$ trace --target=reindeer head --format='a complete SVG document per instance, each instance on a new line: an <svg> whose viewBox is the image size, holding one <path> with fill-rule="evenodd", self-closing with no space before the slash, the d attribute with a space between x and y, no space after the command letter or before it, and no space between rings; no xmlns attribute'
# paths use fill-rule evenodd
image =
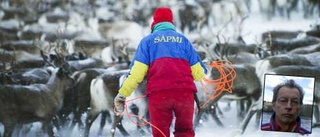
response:
<svg viewBox="0 0 320 137"><path fill-rule="evenodd" d="M41 49L40 53L43 59L47 64L48 65L53 67L56 68L60 67L66 70L70 71L70 66L67 61L68 61L68 57L67 56L63 56L59 51L55 50L55 53L57 54L49 54L48 56L44 55L43 51Z"/></svg>
<svg viewBox="0 0 320 137"><path fill-rule="evenodd" d="M126 63L125 62L130 64L130 60L131 62L128 52L128 42L123 39L112 39L112 55L111 57L114 62L122 63Z"/></svg>

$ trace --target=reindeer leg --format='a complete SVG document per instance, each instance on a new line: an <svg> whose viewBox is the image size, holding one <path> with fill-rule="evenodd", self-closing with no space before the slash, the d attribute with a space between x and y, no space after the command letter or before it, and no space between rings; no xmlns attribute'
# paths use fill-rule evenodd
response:
<svg viewBox="0 0 320 137"><path fill-rule="evenodd" d="M53 127L51 121L52 120L45 120L47 121L43 121L42 124L42 130L43 130L45 134L46 132L49 137L54 137Z"/></svg>
<svg viewBox="0 0 320 137"><path fill-rule="evenodd" d="M245 116L248 112L252 103L251 99L240 99L242 100L238 100L237 103L238 107L237 105L238 111L238 120L243 121L243 120Z"/></svg>
<svg viewBox="0 0 320 137"><path fill-rule="evenodd" d="M78 123L78 127L79 129L83 129L83 125L81 121L81 119L82 113L81 113L77 111L73 111L74 116L70 126L69 129L70 131L74 129L75 125Z"/></svg>
<svg viewBox="0 0 320 137"><path fill-rule="evenodd" d="M77 124L76 116L74 115L73 121L72 119L70 126L69 125L69 129L70 131L74 129L76 122Z"/></svg>
<svg viewBox="0 0 320 137"><path fill-rule="evenodd" d="M226 108L225 106L224 111L230 111L231 109L231 104L232 103L228 102Z"/></svg>
<svg viewBox="0 0 320 137"><path fill-rule="evenodd" d="M15 129L14 127L15 132L11 135L14 136L20 136L18 137L25 135L21 132L24 132L23 125L21 124L16 124ZM1 137L1 133L0 136ZM24 135L21 135L22 134Z"/></svg>
<svg viewBox="0 0 320 137"><path fill-rule="evenodd" d="M90 132L90 127L91 129L92 124L97 117L99 113L97 112L90 111L88 114L87 119L86 117L86 122L84 134L84 137L88 137Z"/></svg>
<svg viewBox="0 0 320 137"><path fill-rule="evenodd" d="M241 134L243 134L252 116L254 115L255 111L250 110L246 116L245 117L241 125L240 126Z"/></svg>
<svg viewBox="0 0 320 137"><path fill-rule="evenodd" d="M130 109L134 115L138 116L139 114L139 109L137 105L136 104L132 104L130 107ZM137 125L137 129L139 133L139 134L143 136L146 135L145 131L140 127L142 126ZM139 119L141 118L137 117L138 124L139 123L143 123L143 121Z"/></svg>
<svg viewBox="0 0 320 137"><path fill-rule="evenodd" d="M16 127L17 130L18 128L18 132L17 132L19 136L23 137L27 137L29 135L26 135L30 132L33 125L32 123L30 124L23 124L25 125L21 124L18 124Z"/></svg>
<svg viewBox="0 0 320 137"><path fill-rule="evenodd" d="M258 111L258 109L256 113L256 118L255 127L258 128L260 124L260 120L262 113L262 111Z"/></svg>
<svg viewBox="0 0 320 137"><path fill-rule="evenodd" d="M117 121L117 126L116 124L117 127L123 135L124 136L130 136L128 132L124 129L122 122L122 117L123 119L122 115L120 118L120 116L116 116L115 118L116 120L114 121Z"/></svg>
<svg viewBox="0 0 320 137"><path fill-rule="evenodd" d="M215 106L214 108L210 108L210 113L213 119L217 124L218 126L223 127L224 127L223 123L221 122L217 115L216 108Z"/></svg>
<svg viewBox="0 0 320 137"><path fill-rule="evenodd" d="M148 132L151 133L152 133L151 129L151 125L149 123L146 127ZM150 117L148 111L146 113L146 117L147 121L150 121Z"/></svg>
<svg viewBox="0 0 320 137"><path fill-rule="evenodd" d="M124 128L121 121L122 121L122 116L120 116L114 115L114 120L112 124L111 133L112 137L114 137L115 133L115 127L117 127L119 129L123 136L129 136L129 134Z"/></svg>
<svg viewBox="0 0 320 137"><path fill-rule="evenodd" d="M242 121L245 116L245 100L238 100L236 101L237 107L237 116L238 122L239 120Z"/></svg>
<svg viewBox="0 0 320 137"><path fill-rule="evenodd" d="M68 116L71 112L66 115L62 112L62 113L59 113L55 115L52 121L53 125L54 128L55 126L57 130L60 135L66 136L71 136L70 134L72 133L70 132L65 132L68 131L72 131L73 127L71 129L69 126L69 121L71 124L72 122L72 121L70 122L70 120Z"/></svg>
<svg viewBox="0 0 320 137"><path fill-rule="evenodd" d="M91 111L89 113L92 111L88 110L89 105L88 107L86 107L83 106L79 108L77 118L76 118L78 125L79 128L83 128L84 126L84 122L82 122L81 118L83 114L89 112L87 111ZM101 112L94 112L98 114L97 115Z"/></svg>
<svg viewBox="0 0 320 137"><path fill-rule="evenodd" d="M11 124L6 123L8 124L4 124L4 137L11 137L12 136L15 125L16 124L10 123Z"/></svg>
<svg viewBox="0 0 320 137"><path fill-rule="evenodd" d="M218 104L216 104L216 107L215 105L217 112L218 110L218 114L223 116L223 112L222 111Z"/></svg>
<svg viewBox="0 0 320 137"><path fill-rule="evenodd" d="M257 114L257 112L259 113L256 118L257 120L257 117L261 116L261 112L259 112L257 111L261 110L259 109L254 108L254 105L251 105L251 106L248 113L246 115L240 126L240 131L242 135L246 129L247 126L252 117L256 112Z"/></svg>
<svg viewBox="0 0 320 137"><path fill-rule="evenodd" d="M53 127L51 123L48 123L47 128L48 128L47 132L49 136L50 137L55 137L53 130Z"/></svg>
<svg viewBox="0 0 320 137"><path fill-rule="evenodd" d="M107 117L110 117L110 115L109 111L105 111L101 112L102 115L101 116L100 127L98 132L98 136L101 136L102 134L103 128L105 125Z"/></svg>
<svg viewBox="0 0 320 137"><path fill-rule="evenodd" d="M317 104L314 105L314 109L313 113L315 118L315 122L313 123L312 127L316 127L320 126L320 116L319 111L320 113L319 108Z"/></svg>
<svg viewBox="0 0 320 137"><path fill-rule="evenodd" d="M194 125L194 129L195 129L199 126L201 117L204 112L203 108L202 110L201 108L199 111L198 109L198 113L199 114L195 115Z"/></svg>
<svg viewBox="0 0 320 137"><path fill-rule="evenodd" d="M142 128L141 126L137 125L137 127L138 131L141 136L145 136L146 134L146 133ZM138 123L143 123L143 121L138 118L137 117Z"/></svg>
<svg viewBox="0 0 320 137"><path fill-rule="evenodd" d="M55 115L53 119L52 120L53 125L58 129L56 130L60 131L61 126L66 123L62 122L63 121L65 121L61 119L64 119L63 116Z"/></svg>

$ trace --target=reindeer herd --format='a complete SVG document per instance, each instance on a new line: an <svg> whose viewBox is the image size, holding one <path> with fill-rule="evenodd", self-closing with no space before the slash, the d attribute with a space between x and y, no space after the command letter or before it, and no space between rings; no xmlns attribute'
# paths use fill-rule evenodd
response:
<svg viewBox="0 0 320 137"><path fill-rule="evenodd" d="M100 12L86 13L78 9L85 7L80 3L61 1L42 1L38 3L26 3L22 1L16 0L9 5L15 8L10 9L2 4L1 6L5 14L2 18L0 26L0 122L3 128L0 132L0 137L23 136L28 135L30 128L34 122L41 122L40 136L59 136L62 130L74 130L77 126L82 136L102 135L105 124L111 124L110 136L114 136L118 129L124 137L130 135L123 124L123 117L113 114L113 99L116 95L118 89L127 73L137 42L144 34L143 26L138 25L133 21L112 22L110 18L97 19L90 16L98 16ZM218 60L228 60L232 62L237 75L232 86L232 93L224 93L213 99L196 113L194 121L195 129L199 129L207 116L211 116L216 124L223 128L227 126L219 115L224 115L218 104L236 102L236 108L229 107L229 109L237 109L237 118L239 122L237 131L241 134L245 133L250 120L255 116L255 126L259 127L262 105L262 96L264 81L264 74L268 73L273 74L306 76L316 77L313 129L320 125L320 43L319 28L316 24L313 29L306 31L269 31L262 34L259 42L252 44L248 44L241 40L241 34L234 41L224 37L221 31L213 35L201 35L192 42L206 64ZM129 114L138 115L142 118L136 118L138 123L144 123L141 119L148 119L148 108L145 97L127 104ZM208 20L197 16L196 22L176 22L182 30L191 29L199 31ZM182 14L183 10L194 10L188 12L202 11L204 16L209 16L212 9L193 9L195 5L187 5L177 13ZM132 95L133 99L144 95L146 81L143 81ZM216 69L208 65L208 73L206 78L215 80L220 76ZM101 113L100 126L97 133L90 132L92 124ZM207 101L208 97L203 95L203 88L197 82L199 103ZM137 126L140 135L146 135L151 129ZM128 37L121 37L135 31L135 39ZM91 6L98 8L96 1L90 1ZM206 1L200 1L198 5L207 6ZM148 24L144 18L139 20L141 24ZM227 18L221 22L227 24L232 21ZM116 2L110 0L108 4L116 6ZM135 29L126 31L122 28L130 28L132 25ZM68 8L77 12L63 12ZM26 16L21 10L26 12L34 17ZM210 84L203 82L204 86L213 87ZM38 8L32 12L29 7ZM120 11L109 9L117 14ZM23 9L16 8L20 4ZM143 14L150 15L140 11Z"/></svg>

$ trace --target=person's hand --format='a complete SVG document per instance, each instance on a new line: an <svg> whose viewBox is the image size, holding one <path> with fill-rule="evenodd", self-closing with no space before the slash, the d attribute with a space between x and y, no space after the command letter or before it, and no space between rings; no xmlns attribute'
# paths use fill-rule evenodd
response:
<svg viewBox="0 0 320 137"><path fill-rule="evenodd" d="M125 108L124 107L126 99L126 97L119 93L118 93L114 100L115 110L116 115L119 115L123 113Z"/></svg>

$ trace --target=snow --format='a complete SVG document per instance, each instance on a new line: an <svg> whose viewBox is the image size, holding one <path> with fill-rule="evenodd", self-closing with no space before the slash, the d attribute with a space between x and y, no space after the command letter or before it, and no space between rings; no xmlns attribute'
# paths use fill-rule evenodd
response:
<svg viewBox="0 0 320 137"><path fill-rule="evenodd" d="M302 137L302 135L295 133L276 132L266 131L261 131L259 127L255 127L255 114L252 119L249 123L247 128L243 135L237 133L238 129L237 129L240 124L238 120L236 115L235 102L231 102L231 109L228 111L223 109L223 115L220 115L220 119L223 123L225 127L223 128L218 126L213 120L209 118L203 120L202 126L196 129L196 137L253 137ZM147 134L143 136L138 133L136 126L133 122L130 121L128 117L124 117L123 124L125 128L132 137L139 137L137 136L146 137L152 137L151 133L145 130ZM100 116L99 116L92 126L90 132L90 136L96 136L99 128ZM320 128L313 128L312 133L307 137L320 137ZM110 136L110 124L107 123L103 130L102 136ZM71 134L72 137L77 137L82 135L75 129ZM222 109L226 108L227 103L221 102L219 104ZM116 137L123 135L116 129ZM171 127L171 132L171 136L175 136L172 133L173 131L173 127ZM131 118L134 119L134 117Z"/></svg>
<svg viewBox="0 0 320 137"><path fill-rule="evenodd" d="M203 120L202 126L196 129L196 137L302 137L302 135L295 133L276 132L266 131L261 131L259 127L255 127L254 125L256 121L254 120L255 116L254 115L247 128L243 135L237 133L240 122L237 121L236 115L235 102L231 102L231 108L229 111L223 110L223 115L220 115L220 119L223 123L225 127L223 128L218 126L213 120L209 118ZM125 116L123 120L123 125L124 127L132 137L152 137L151 133L146 130L146 135L143 136L138 133L136 126L133 122L129 120L129 118ZM66 130L62 132L61 137L67 136L70 137L78 137L82 136L83 131L79 131L76 125L74 131L70 132ZM100 123L100 115L93 124L90 131L90 137L95 137L99 135L97 135ZM107 137L111 136L110 134L111 124L107 122L103 129L103 133L102 133L101 137ZM30 133L28 134L31 136L35 136L39 134L37 131L39 131L41 127L39 123L34 124ZM320 137L320 128L313 128L312 133L307 137ZM218 103L222 109L226 107L227 103L225 102ZM117 137L122 136L118 129L116 129L115 136ZM171 136L175 136L172 134L173 130L173 127L171 127L171 132ZM134 120L136 118L130 117ZM85 115L82 119L84 120ZM0 131L4 131L3 130L0 129ZM145 129L145 127L142 128ZM303 135L306 136L308 135Z"/></svg>

